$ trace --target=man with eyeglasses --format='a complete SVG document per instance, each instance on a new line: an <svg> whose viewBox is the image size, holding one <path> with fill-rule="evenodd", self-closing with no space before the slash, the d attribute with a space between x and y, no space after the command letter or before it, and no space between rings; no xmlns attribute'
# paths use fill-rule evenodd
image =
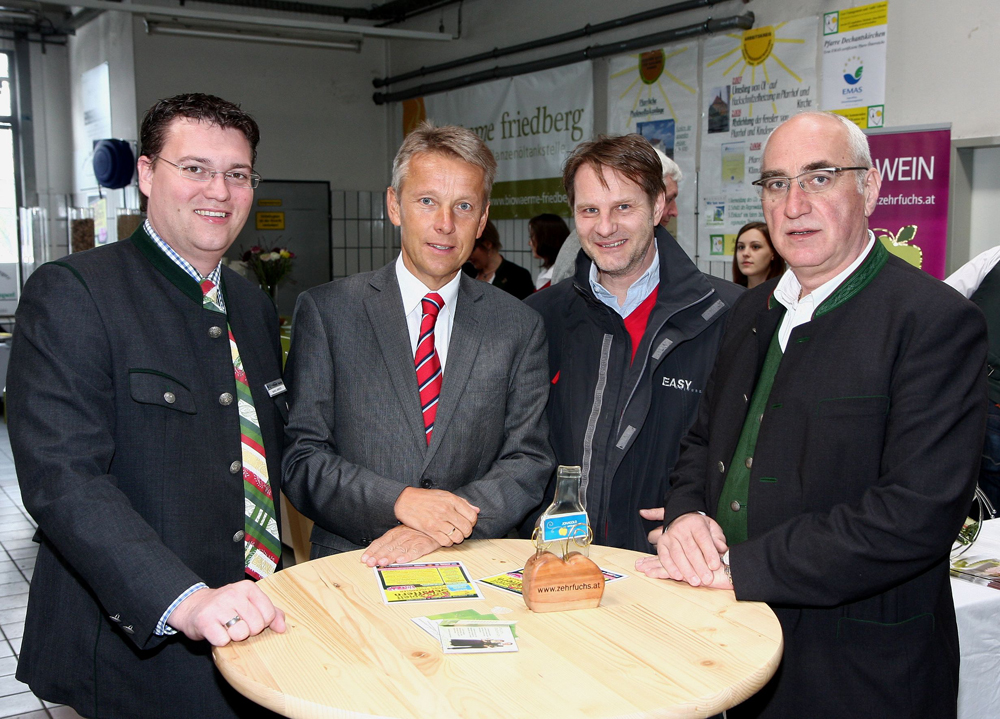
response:
<svg viewBox="0 0 1000 719"><path fill-rule="evenodd" d="M657 555L636 563L649 576L734 591L738 600L768 602L784 630L784 659L774 678L756 695L727 713L729 717L956 717L959 647L948 569L949 551L972 500L985 421L984 393L985 327L980 310L938 281L889 254L868 229L868 218L876 207L880 183L863 133L848 120L830 113L804 113L781 124L766 142L758 188L773 244L792 270L744 294L734 307L697 420L685 439L665 505L665 524Z"/></svg>
<svg viewBox="0 0 1000 719"><path fill-rule="evenodd" d="M246 221L259 177L253 170L259 133L256 121L236 105L212 96L191 93L156 102L142 121L138 184L147 201L148 220L129 238L41 266L27 281L20 301L7 384L11 443L24 505L37 523L40 546L32 580L17 678L44 700L69 705L86 717L249 717L265 712L230 688L213 666L210 649L266 630L285 631L284 615L253 582L276 570L282 554L277 521L284 403L276 310L265 294L219 262Z"/></svg>

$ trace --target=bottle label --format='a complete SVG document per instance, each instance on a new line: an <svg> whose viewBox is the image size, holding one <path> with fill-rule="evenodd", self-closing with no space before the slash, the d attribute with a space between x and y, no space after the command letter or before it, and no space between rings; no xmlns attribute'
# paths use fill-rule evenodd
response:
<svg viewBox="0 0 1000 719"><path fill-rule="evenodd" d="M586 537L588 533L588 517L585 511L565 514L553 515L543 518L541 525L541 539L545 542L559 541L574 537Z"/></svg>

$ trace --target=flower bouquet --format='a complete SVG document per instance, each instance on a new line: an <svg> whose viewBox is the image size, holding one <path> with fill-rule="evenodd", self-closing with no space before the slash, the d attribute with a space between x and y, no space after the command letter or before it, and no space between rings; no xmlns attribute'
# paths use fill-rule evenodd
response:
<svg viewBox="0 0 1000 719"><path fill-rule="evenodd" d="M258 246L253 246L242 254L242 259L251 270L261 286L275 302L276 297L277 285L292 270L292 262L295 257L294 253L284 247L275 247L269 250Z"/></svg>

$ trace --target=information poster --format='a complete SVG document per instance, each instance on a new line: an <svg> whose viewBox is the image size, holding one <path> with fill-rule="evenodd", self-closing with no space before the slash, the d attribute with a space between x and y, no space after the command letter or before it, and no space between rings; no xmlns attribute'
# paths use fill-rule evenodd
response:
<svg viewBox="0 0 1000 719"><path fill-rule="evenodd" d="M573 65L472 86L453 91L405 101L403 105L403 133L407 133L426 118L438 124L457 124L475 131L491 149L498 163L497 178L492 190L490 217L495 220L528 219L545 211L569 217L566 195L562 186L562 164L575 146L593 136L593 87L591 62L581 62Z"/></svg>
<svg viewBox="0 0 1000 719"><path fill-rule="evenodd" d="M939 279L944 279L947 246L951 143L950 127L908 132L877 131L869 133L869 142L873 160L883 178L877 208L869 220L869 227L890 251Z"/></svg>
<svg viewBox="0 0 1000 719"><path fill-rule="evenodd" d="M721 259L732 255L738 229L748 222L764 220L759 199L751 183L760 176L763 143L769 133L779 124L798 112L818 109L816 94L816 60L819 17L810 17L708 38L704 45L701 100L702 130L700 169L699 254L705 259Z"/></svg>
<svg viewBox="0 0 1000 719"><path fill-rule="evenodd" d="M847 117L862 128L879 128L884 126L885 80L888 1L853 8L825 13L823 19L822 109L832 111Z"/></svg>
<svg viewBox="0 0 1000 719"><path fill-rule="evenodd" d="M667 226L683 248L693 257L695 253L696 239L695 211L697 199L696 174L696 140L699 108L698 75L698 43L676 45L637 54L619 56L611 59L608 84L609 106L608 128L611 134L639 133L678 164L683 174L677 201L679 215L674 226Z"/></svg>

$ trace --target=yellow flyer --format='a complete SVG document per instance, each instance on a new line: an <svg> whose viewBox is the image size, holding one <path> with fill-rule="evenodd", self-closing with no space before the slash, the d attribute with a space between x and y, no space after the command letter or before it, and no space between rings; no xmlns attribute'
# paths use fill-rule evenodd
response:
<svg viewBox="0 0 1000 719"><path fill-rule="evenodd" d="M522 573L524 568L480 579L476 581L513 594L522 595ZM626 578L625 575L601 568L603 574L607 583Z"/></svg>
<svg viewBox="0 0 1000 719"><path fill-rule="evenodd" d="M389 605L399 603L444 600L469 599L483 599L479 589L472 581L468 572L461 562L440 562L390 565L374 568L384 602Z"/></svg>

